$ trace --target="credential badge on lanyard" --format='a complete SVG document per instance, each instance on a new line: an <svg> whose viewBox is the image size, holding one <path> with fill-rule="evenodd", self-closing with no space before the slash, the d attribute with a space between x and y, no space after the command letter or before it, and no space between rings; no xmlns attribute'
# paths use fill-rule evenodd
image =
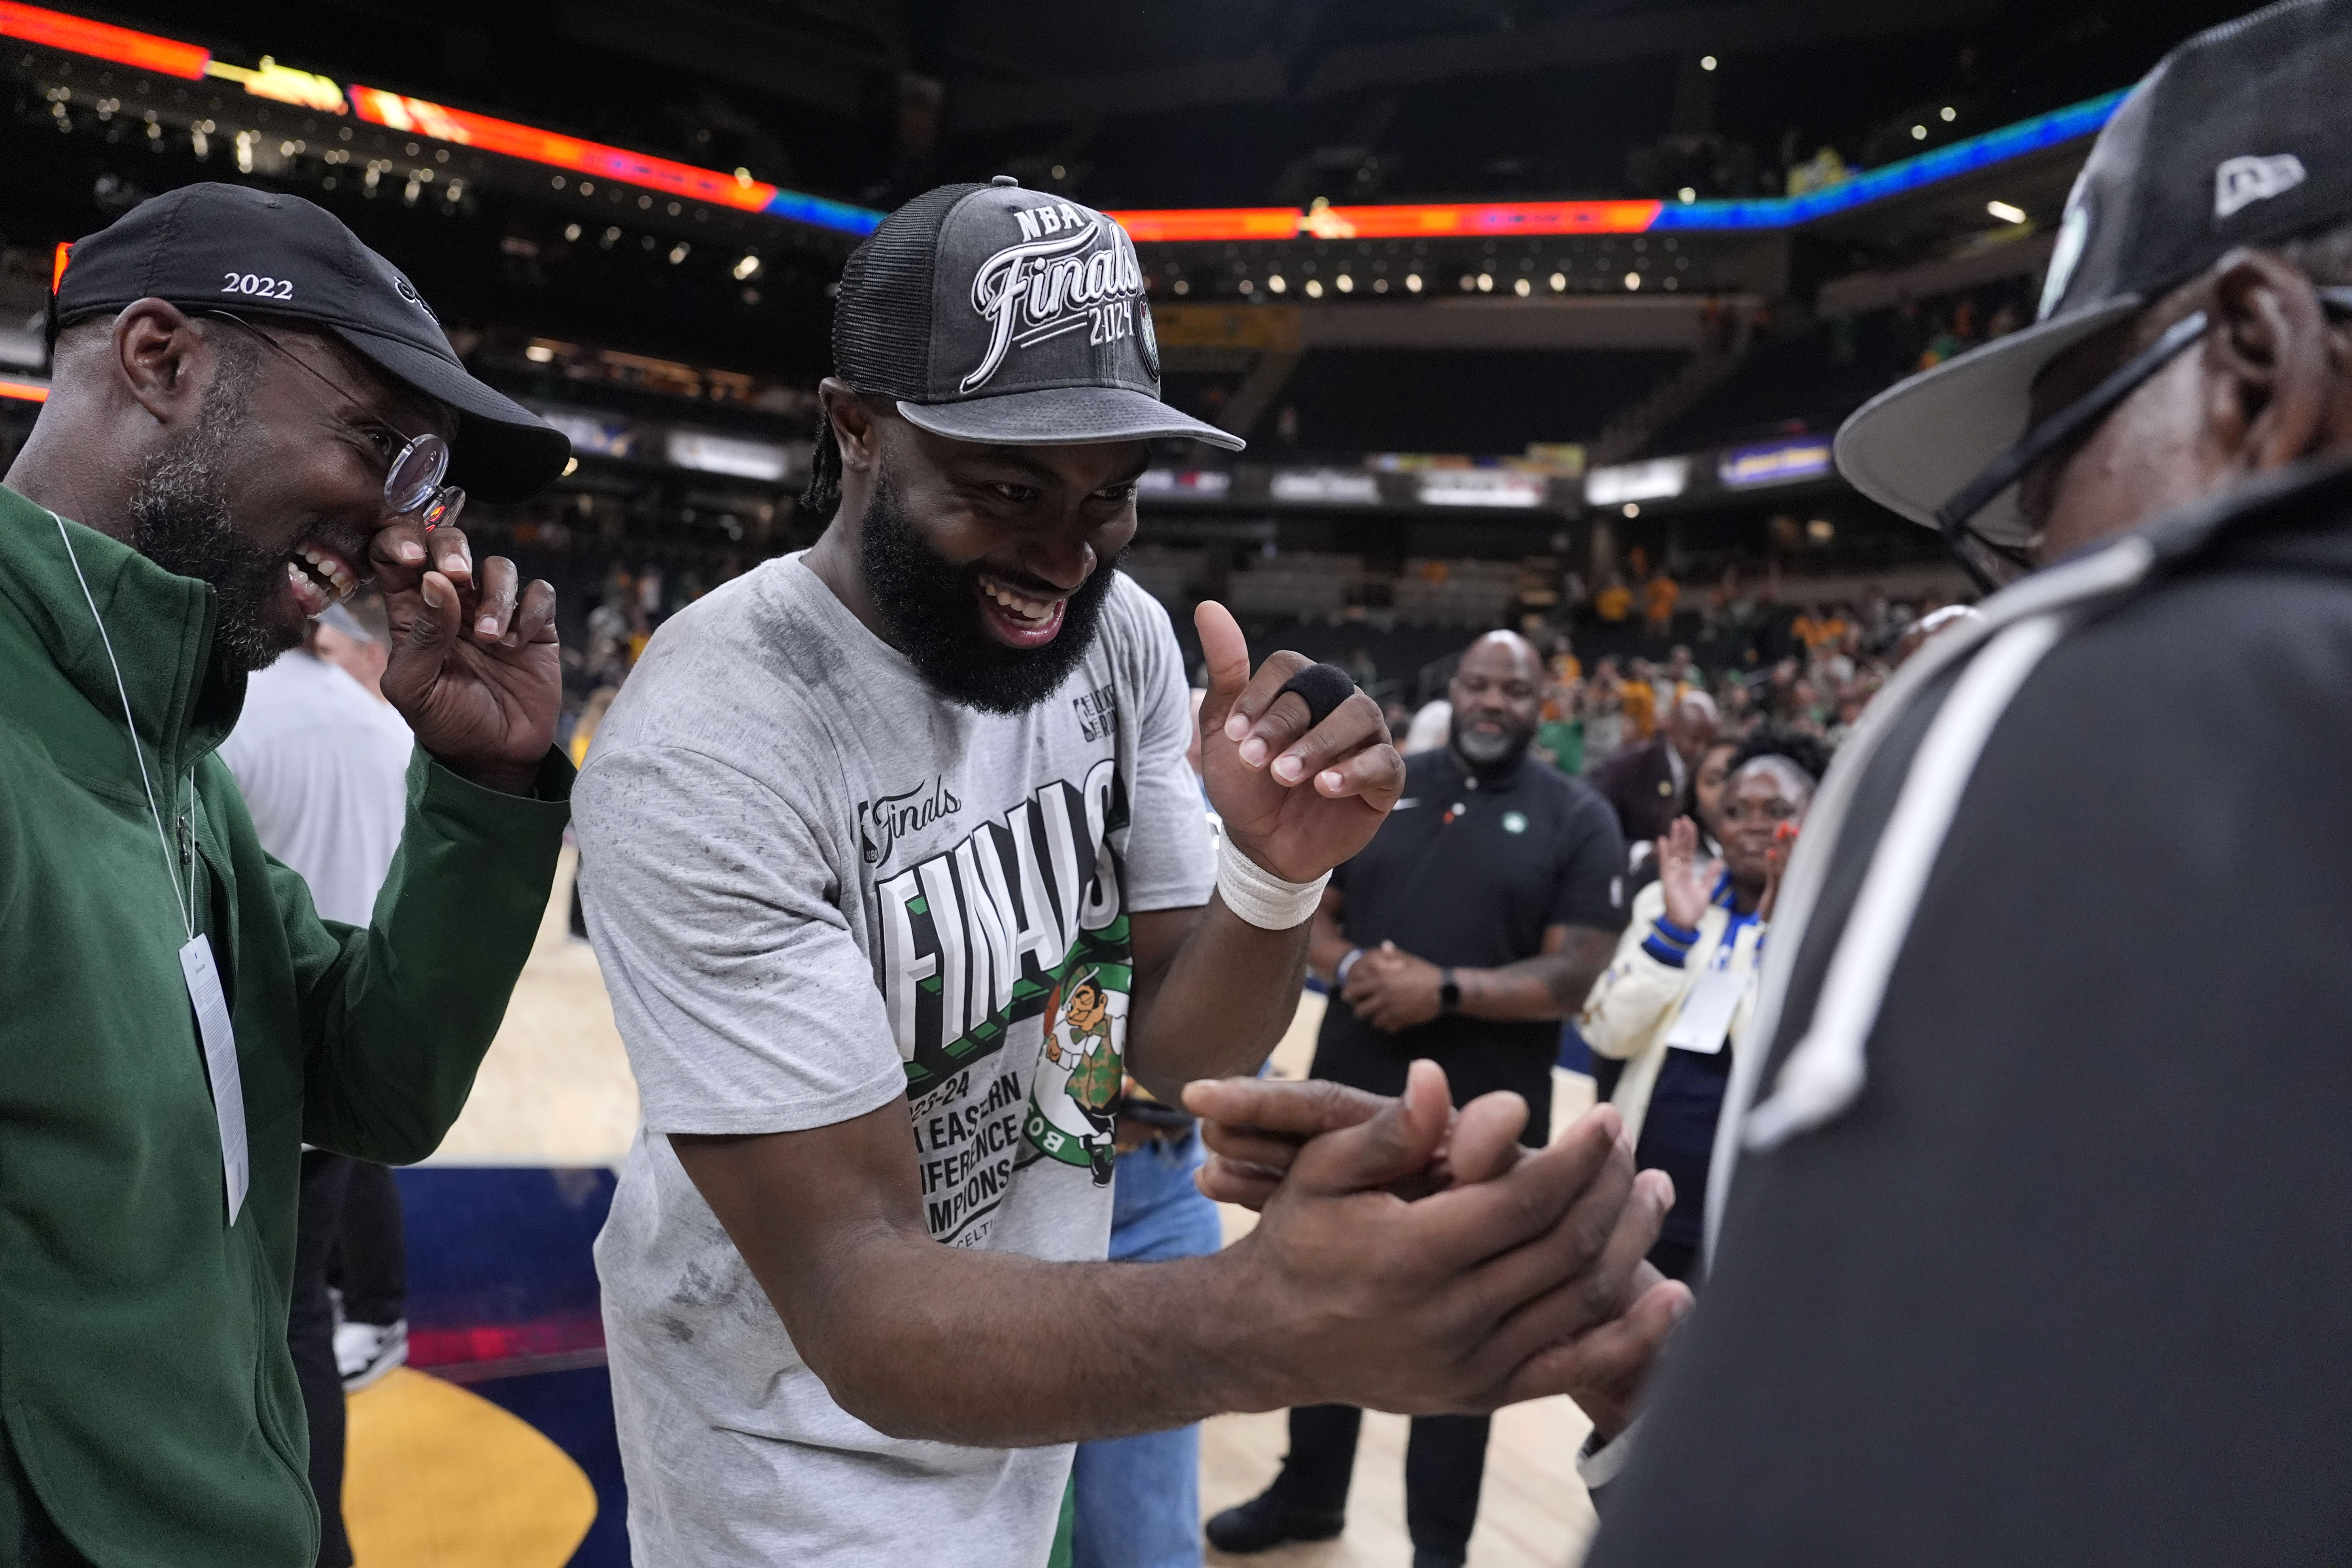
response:
<svg viewBox="0 0 2352 1568"><path fill-rule="evenodd" d="M194 858L192 846L184 856L187 868L187 884L184 892L136 728L125 684L109 635L62 519L50 512L97 626L115 679L134 756L187 941L177 953L199 1030L207 1078L215 1103L221 1147L227 1223L234 1226L249 1185L249 1159L240 1073L228 1008L208 937L194 931ZM194 802L193 766L187 781L192 809Z"/></svg>
<svg viewBox="0 0 2352 1568"><path fill-rule="evenodd" d="M1687 992L1664 1042L1667 1047L1708 1055L1720 1053L1727 1040L1728 1026L1750 977L1746 973L1735 974L1729 967L1738 939L1754 916L1734 917L1719 939L1706 968Z"/></svg>

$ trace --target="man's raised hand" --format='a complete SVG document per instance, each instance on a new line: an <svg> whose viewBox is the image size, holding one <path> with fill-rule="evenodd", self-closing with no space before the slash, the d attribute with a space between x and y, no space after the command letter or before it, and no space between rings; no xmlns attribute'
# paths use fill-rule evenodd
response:
<svg viewBox="0 0 2352 1568"><path fill-rule="evenodd" d="M468 541L454 527L425 531L412 520L402 520L377 532L369 552L394 635L381 689L427 752L453 771L488 787L527 794L553 738L561 695L561 668L553 587L542 580L522 585L516 564L505 557L488 557L477 573Z"/></svg>
<svg viewBox="0 0 2352 1568"><path fill-rule="evenodd" d="M1293 651L1275 652L1252 675L1246 641L1230 612L1209 601L1199 606L1195 618L1211 681L1200 715L1203 775L1209 797L1234 845L1260 868L1288 881L1309 882L1355 854L1366 845L1402 791L1405 769L1377 704L1359 690L1311 728L1307 703L1295 692L1276 697L1284 684L1312 661Z"/></svg>

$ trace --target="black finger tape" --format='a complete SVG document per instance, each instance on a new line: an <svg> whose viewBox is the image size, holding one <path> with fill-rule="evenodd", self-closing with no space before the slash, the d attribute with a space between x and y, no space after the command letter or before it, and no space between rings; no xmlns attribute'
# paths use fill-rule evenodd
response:
<svg viewBox="0 0 2352 1568"><path fill-rule="evenodd" d="M1355 682L1344 669L1328 663L1314 663L1298 671L1276 692L1276 700L1285 693L1297 693L1309 709L1309 728L1318 725L1356 691Z"/></svg>

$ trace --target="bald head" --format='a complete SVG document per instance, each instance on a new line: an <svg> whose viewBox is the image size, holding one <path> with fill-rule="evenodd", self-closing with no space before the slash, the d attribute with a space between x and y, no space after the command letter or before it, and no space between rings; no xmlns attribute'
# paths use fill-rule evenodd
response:
<svg viewBox="0 0 2352 1568"><path fill-rule="evenodd" d="M1473 642L1462 657L1465 663L1484 653L1490 657L1508 659L1530 675L1540 675L1543 668L1542 658L1530 641L1520 634L1505 628L1485 633Z"/></svg>
<svg viewBox="0 0 2352 1568"><path fill-rule="evenodd" d="M1533 739L1540 711L1544 682L1544 665L1531 643L1515 632L1495 631L1478 637L1463 654L1448 689L1453 712L1451 743L1458 760L1474 773L1506 768L1517 763Z"/></svg>

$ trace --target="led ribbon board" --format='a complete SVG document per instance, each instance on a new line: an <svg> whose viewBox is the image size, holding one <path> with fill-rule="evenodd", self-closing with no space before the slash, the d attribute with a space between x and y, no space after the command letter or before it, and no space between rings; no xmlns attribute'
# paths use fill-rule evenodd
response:
<svg viewBox="0 0 2352 1568"><path fill-rule="evenodd" d="M644 154L357 84L348 89L349 110L366 122L546 166L671 194L680 197L858 235L873 231L882 213L657 157ZM282 67L266 57L258 69L215 62L205 47L26 5L0 0L0 36L191 81L214 77L237 81L253 96L303 105L323 112L344 113L341 90L331 79Z"/></svg>
<svg viewBox="0 0 2352 1568"><path fill-rule="evenodd" d="M645 154L356 84L348 90L353 112L364 121L533 163L716 205L858 235L869 234L884 216L881 213L648 154Z"/></svg>
<svg viewBox="0 0 2352 1568"><path fill-rule="evenodd" d="M1137 242L1283 241L1305 235L1320 238L1419 238L1780 229L1811 222L2096 132L2126 96L2118 90L1902 160L1824 188L1796 196L1667 203L1650 200L1255 208L1164 209L1112 213ZM347 90L352 111L368 122L562 170L855 235L871 233L883 213L372 88L353 86ZM9 0L0 0L0 35L185 80L217 76L244 82L248 93L326 109L333 82L265 60L260 69L223 65L201 47Z"/></svg>
<svg viewBox="0 0 2352 1568"><path fill-rule="evenodd" d="M348 90L353 112L364 121L507 156L743 211L778 216L862 236L879 225L881 213L787 190L774 185L614 147L356 84Z"/></svg>
<svg viewBox="0 0 2352 1568"><path fill-rule="evenodd" d="M1112 213L1139 242L1280 240L1304 235L1323 238L1418 238L1783 229L1805 224L2097 132L2122 102L2126 91L2118 90L1882 166L1825 188L1795 196L1689 202L1607 201L1324 207L1304 212L1288 209L1209 209Z"/></svg>
<svg viewBox="0 0 2352 1568"><path fill-rule="evenodd" d="M164 76L194 80L204 79L210 58L208 49L156 36L26 5L0 3L0 35L62 51L85 55Z"/></svg>

